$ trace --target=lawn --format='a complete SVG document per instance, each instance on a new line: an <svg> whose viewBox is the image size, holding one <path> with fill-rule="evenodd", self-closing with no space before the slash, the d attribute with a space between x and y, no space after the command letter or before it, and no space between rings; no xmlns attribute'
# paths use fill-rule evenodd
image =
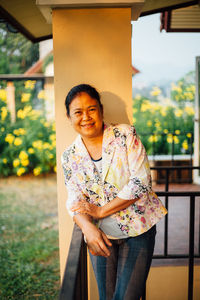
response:
<svg viewBox="0 0 200 300"><path fill-rule="evenodd" d="M55 175L44 177L27 177L21 178L11 177L4 179L0 179L0 275L0 299L57 299L59 287L59 270L58 247L57 212L56 187L56 179Z"/></svg>

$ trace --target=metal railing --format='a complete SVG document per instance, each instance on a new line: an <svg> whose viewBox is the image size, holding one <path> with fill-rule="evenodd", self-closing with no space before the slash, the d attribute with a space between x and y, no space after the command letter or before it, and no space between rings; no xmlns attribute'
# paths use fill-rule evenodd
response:
<svg viewBox="0 0 200 300"><path fill-rule="evenodd" d="M188 300L192 300L193 298L194 265L194 258L200 258L200 238L199 236L198 254L194 254L194 245L195 223L195 201L196 197L200 197L200 191L169 191L169 178L170 172L179 169L191 169L189 170L199 169L200 171L200 166L196 167L189 167L187 166L177 167L154 167L150 169L155 170L165 170L166 172L165 191L160 191L155 193L160 197L165 197L165 205L168 210L169 197L175 198L176 197L189 197L190 204L189 219L189 246L188 253L182 254L168 254L168 215L166 215L164 223L164 249L163 254L159 255L154 255L152 259L188 259ZM88 300L87 268L87 246L84 241L82 233L78 226L74 225L71 243L64 276L60 293L59 300ZM142 300L146 300L146 290L144 290ZM199 227L199 233L200 231L200 225Z"/></svg>
<svg viewBox="0 0 200 300"><path fill-rule="evenodd" d="M191 165L192 165L193 149L194 136L193 132L184 132L176 133L174 130L173 132L163 133L144 133L142 132L138 133L144 145L145 145L145 141L142 140L146 137L150 138L148 137L153 136L151 144L152 145L151 150L151 154L154 161L156 155L165 154L165 152L163 153L160 152L161 151L163 150L159 149L159 152L160 153L156 153L156 143L157 143L156 139L160 137L164 141L166 141L169 136L171 137L171 143L167 142L168 145L171 144L171 146L169 150L169 154L170 158L169 160L173 166L174 158L176 154L180 154L181 156L181 153L176 153L175 149L176 145L175 139L178 138L184 137L184 139L188 141L188 145L187 154L188 154ZM146 149L148 148L146 147L145 147Z"/></svg>

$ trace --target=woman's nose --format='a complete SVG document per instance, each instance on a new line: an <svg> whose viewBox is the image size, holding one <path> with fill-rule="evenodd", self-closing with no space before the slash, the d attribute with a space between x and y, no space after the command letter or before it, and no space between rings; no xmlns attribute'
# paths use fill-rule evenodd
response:
<svg viewBox="0 0 200 300"><path fill-rule="evenodd" d="M83 113L83 120L87 120L90 119L90 116L88 112L86 111L84 112Z"/></svg>

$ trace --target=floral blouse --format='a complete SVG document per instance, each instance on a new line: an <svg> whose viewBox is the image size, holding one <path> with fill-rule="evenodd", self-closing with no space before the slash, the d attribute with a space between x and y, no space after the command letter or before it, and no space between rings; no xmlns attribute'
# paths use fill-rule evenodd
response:
<svg viewBox="0 0 200 300"><path fill-rule="evenodd" d="M69 196L66 205L71 217L75 214L69 209L74 202L84 198L89 202L99 206L102 206L111 201L117 196L125 200L138 199L135 203L110 216L116 220L119 227L124 233L130 236L137 236L147 231L161 219L167 212L162 203L152 189L150 170L146 152L139 138L136 134L134 126L123 124L112 126L105 126L103 138L102 155L102 173L100 177L95 165L92 161L82 140L80 134L76 139L64 152L61 159L64 172L65 181ZM96 220L97 226L99 226L99 221Z"/></svg>

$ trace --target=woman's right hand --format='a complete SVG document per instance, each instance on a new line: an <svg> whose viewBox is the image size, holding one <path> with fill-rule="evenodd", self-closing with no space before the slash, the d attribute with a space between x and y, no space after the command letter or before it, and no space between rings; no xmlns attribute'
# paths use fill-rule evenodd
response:
<svg viewBox="0 0 200 300"><path fill-rule="evenodd" d="M93 224L91 223L83 232L85 236L88 247L89 250L91 254L97 256L101 256L108 257L110 254L110 252L107 246L111 246L109 247L113 246L107 237L104 232L103 232L99 229Z"/></svg>

